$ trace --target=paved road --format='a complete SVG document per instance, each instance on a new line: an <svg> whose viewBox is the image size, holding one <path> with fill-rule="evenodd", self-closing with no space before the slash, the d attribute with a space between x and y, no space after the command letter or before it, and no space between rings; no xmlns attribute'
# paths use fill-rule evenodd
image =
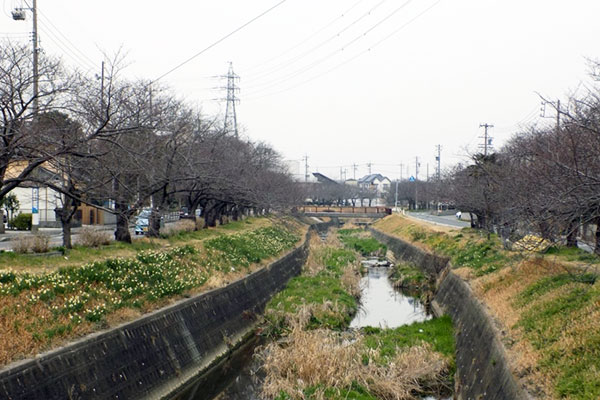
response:
<svg viewBox="0 0 600 400"><path fill-rule="evenodd" d="M432 215L426 212L411 212L406 214L407 216L417 218L434 224L448 226L456 228L462 228L471 226L469 220L458 220L454 215L444 216L440 216Z"/></svg>
<svg viewBox="0 0 600 400"><path fill-rule="evenodd" d="M4 234L0 234L0 250L11 250L15 240L16 242L20 237L27 236L31 236L33 232L25 231L8 231ZM40 228L39 233L50 236L49 247L56 247L62 245L62 233L61 229L51 228ZM81 228L73 228L72 235L72 243L76 244L79 236L78 232ZM102 230L108 232L112 237L116 226L102 226ZM130 230L130 234L135 237L133 226Z"/></svg>

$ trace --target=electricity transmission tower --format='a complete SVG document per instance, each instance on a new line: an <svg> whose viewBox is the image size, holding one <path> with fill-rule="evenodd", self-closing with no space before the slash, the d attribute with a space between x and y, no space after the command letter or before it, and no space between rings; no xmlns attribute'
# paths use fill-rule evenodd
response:
<svg viewBox="0 0 600 400"><path fill-rule="evenodd" d="M224 128L225 132L234 132L236 138L239 136L238 131L236 109L236 104L240 101L236 94L240 91L238 84L240 76L234 73L232 62L229 62L229 69L227 75L218 76L223 80L227 79L227 86L219 88L226 91L226 98L218 99L222 101L226 101L226 109L224 123Z"/></svg>

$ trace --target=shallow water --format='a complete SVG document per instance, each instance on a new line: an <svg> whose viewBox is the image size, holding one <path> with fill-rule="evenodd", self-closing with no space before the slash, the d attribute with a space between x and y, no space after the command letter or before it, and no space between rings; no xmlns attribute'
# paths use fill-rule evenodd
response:
<svg viewBox="0 0 600 400"><path fill-rule="evenodd" d="M388 267L367 266L368 273L361 280L361 305L355 317L351 322L350 327L357 328L368 326L386 328L393 328L415 322L420 322L433 318L427 312L425 307L420 300L406 295L394 289L388 278L391 271Z"/></svg>
<svg viewBox="0 0 600 400"><path fill-rule="evenodd" d="M420 300L403 294L394 288L388 278L391 271L389 267L374 266L377 260L371 259L364 262L368 272L361 280L361 306L350 326L354 328L369 326L387 328L392 328L418 321L424 321L432 318ZM235 374L235 368L230 371L229 378L223 377L223 381L228 381L218 395L202 396L185 397L187 399L193 399L238 400L246 399L253 400L260 400L260 378L257 379L256 374L260 375L260 362L246 358L244 367ZM428 397L424 400L436 400L436 397Z"/></svg>

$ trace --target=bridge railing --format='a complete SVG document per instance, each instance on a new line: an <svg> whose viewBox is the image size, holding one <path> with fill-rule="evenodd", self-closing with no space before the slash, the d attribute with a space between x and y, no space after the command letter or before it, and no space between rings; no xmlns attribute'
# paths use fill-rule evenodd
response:
<svg viewBox="0 0 600 400"><path fill-rule="evenodd" d="M383 214L388 215L392 212L391 208L387 207L375 206L369 207L337 206L298 206L297 209L299 212L306 213L333 213L356 214Z"/></svg>

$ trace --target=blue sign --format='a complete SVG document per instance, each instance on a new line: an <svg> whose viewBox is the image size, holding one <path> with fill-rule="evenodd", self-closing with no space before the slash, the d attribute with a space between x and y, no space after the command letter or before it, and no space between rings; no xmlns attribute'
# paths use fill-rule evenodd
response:
<svg viewBox="0 0 600 400"><path fill-rule="evenodd" d="M415 177L413 176L412 175L409 179L410 182L415 182Z"/></svg>

